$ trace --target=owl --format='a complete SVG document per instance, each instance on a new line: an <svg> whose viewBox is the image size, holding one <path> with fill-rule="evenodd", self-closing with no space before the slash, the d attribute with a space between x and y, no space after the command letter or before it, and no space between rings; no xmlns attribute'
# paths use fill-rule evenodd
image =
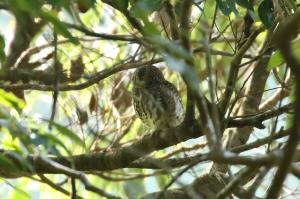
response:
<svg viewBox="0 0 300 199"><path fill-rule="evenodd" d="M179 125L183 121L184 117L184 112L181 98L178 91L174 85L166 80L163 75L161 71L156 67L152 65L137 68L133 75L132 82L133 80L133 103L135 111L138 117L149 127L154 130L159 130L168 128L173 127Z"/></svg>

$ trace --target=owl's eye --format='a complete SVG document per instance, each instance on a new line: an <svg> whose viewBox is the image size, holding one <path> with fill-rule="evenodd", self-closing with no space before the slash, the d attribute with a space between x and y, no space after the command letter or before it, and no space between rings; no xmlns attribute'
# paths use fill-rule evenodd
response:
<svg viewBox="0 0 300 199"><path fill-rule="evenodd" d="M147 71L143 70L139 70L138 72L138 76L140 80L144 79L145 75L145 72Z"/></svg>

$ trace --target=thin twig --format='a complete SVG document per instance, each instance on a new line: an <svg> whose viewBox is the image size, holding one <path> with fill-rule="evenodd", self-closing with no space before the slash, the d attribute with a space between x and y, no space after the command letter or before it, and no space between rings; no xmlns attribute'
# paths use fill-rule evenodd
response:
<svg viewBox="0 0 300 199"><path fill-rule="evenodd" d="M217 195L216 198L219 199L223 199L227 198L239 184L241 180L242 179L250 175L254 172L256 172L257 168L251 167L247 167L243 169L235 176L234 177Z"/></svg>
<svg viewBox="0 0 300 199"><path fill-rule="evenodd" d="M282 114L291 111L293 107L293 103L289 103L289 104L283 106L278 108L279 109L264 111L266 112L255 114L257 115L251 115L239 117L229 118L227 127L237 127L250 126L254 126L258 128L263 128L262 122L266 120Z"/></svg>
<svg viewBox="0 0 300 199"><path fill-rule="evenodd" d="M243 56L253 43L256 38L259 34L265 30L265 28L263 27L259 27L261 28L256 29L249 37L247 41L243 44L236 54L234 58L232 59L230 69L229 76L227 82L225 91L223 99L220 104L220 109L221 115L225 115L227 109L231 98L231 96L234 90L234 86L236 82L237 74L238 74L239 66L243 57Z"/></svg>
<svg viewBox="0 0 300 199"><path fill-rule="evenodd" d="M56 184L49 179L43 175L42 174L38 174L38 175L40 178L41 180L39 181L48 185L58 191L68 196L70 196L71 193L60 186ZM77 195L77 198L79 199L83 199L83 197Z"/></svg>

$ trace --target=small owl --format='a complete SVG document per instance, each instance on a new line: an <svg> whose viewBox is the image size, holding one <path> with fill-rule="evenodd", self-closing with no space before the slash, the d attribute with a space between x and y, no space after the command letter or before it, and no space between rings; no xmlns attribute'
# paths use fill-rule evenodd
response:
<svg viewBox="0 0 300 199"><path fill-rule="evenodd" d="M184 112L181 98L175 86L171 83L166 80L160 70L154 66L150 65L136 69L133 75L133 102L134 108L139 118L148 126L152 129L157 130L165 129L179 125L183 121L184 117Z"/></svg>

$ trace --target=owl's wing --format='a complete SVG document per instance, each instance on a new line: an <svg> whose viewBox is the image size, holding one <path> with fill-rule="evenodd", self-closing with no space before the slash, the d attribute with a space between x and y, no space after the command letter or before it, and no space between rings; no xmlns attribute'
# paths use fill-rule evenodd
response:
<svg viewBox="0 0 300 199"><path fill-rule="evenodd" d="M175 86L171 83L167 81L164 81L163 83L156 86L152 89L153 93L153 96L158 100L159 100L162 107L165 111L171 114L174 113L179 103L181 104L181 98Z"/></svg>

